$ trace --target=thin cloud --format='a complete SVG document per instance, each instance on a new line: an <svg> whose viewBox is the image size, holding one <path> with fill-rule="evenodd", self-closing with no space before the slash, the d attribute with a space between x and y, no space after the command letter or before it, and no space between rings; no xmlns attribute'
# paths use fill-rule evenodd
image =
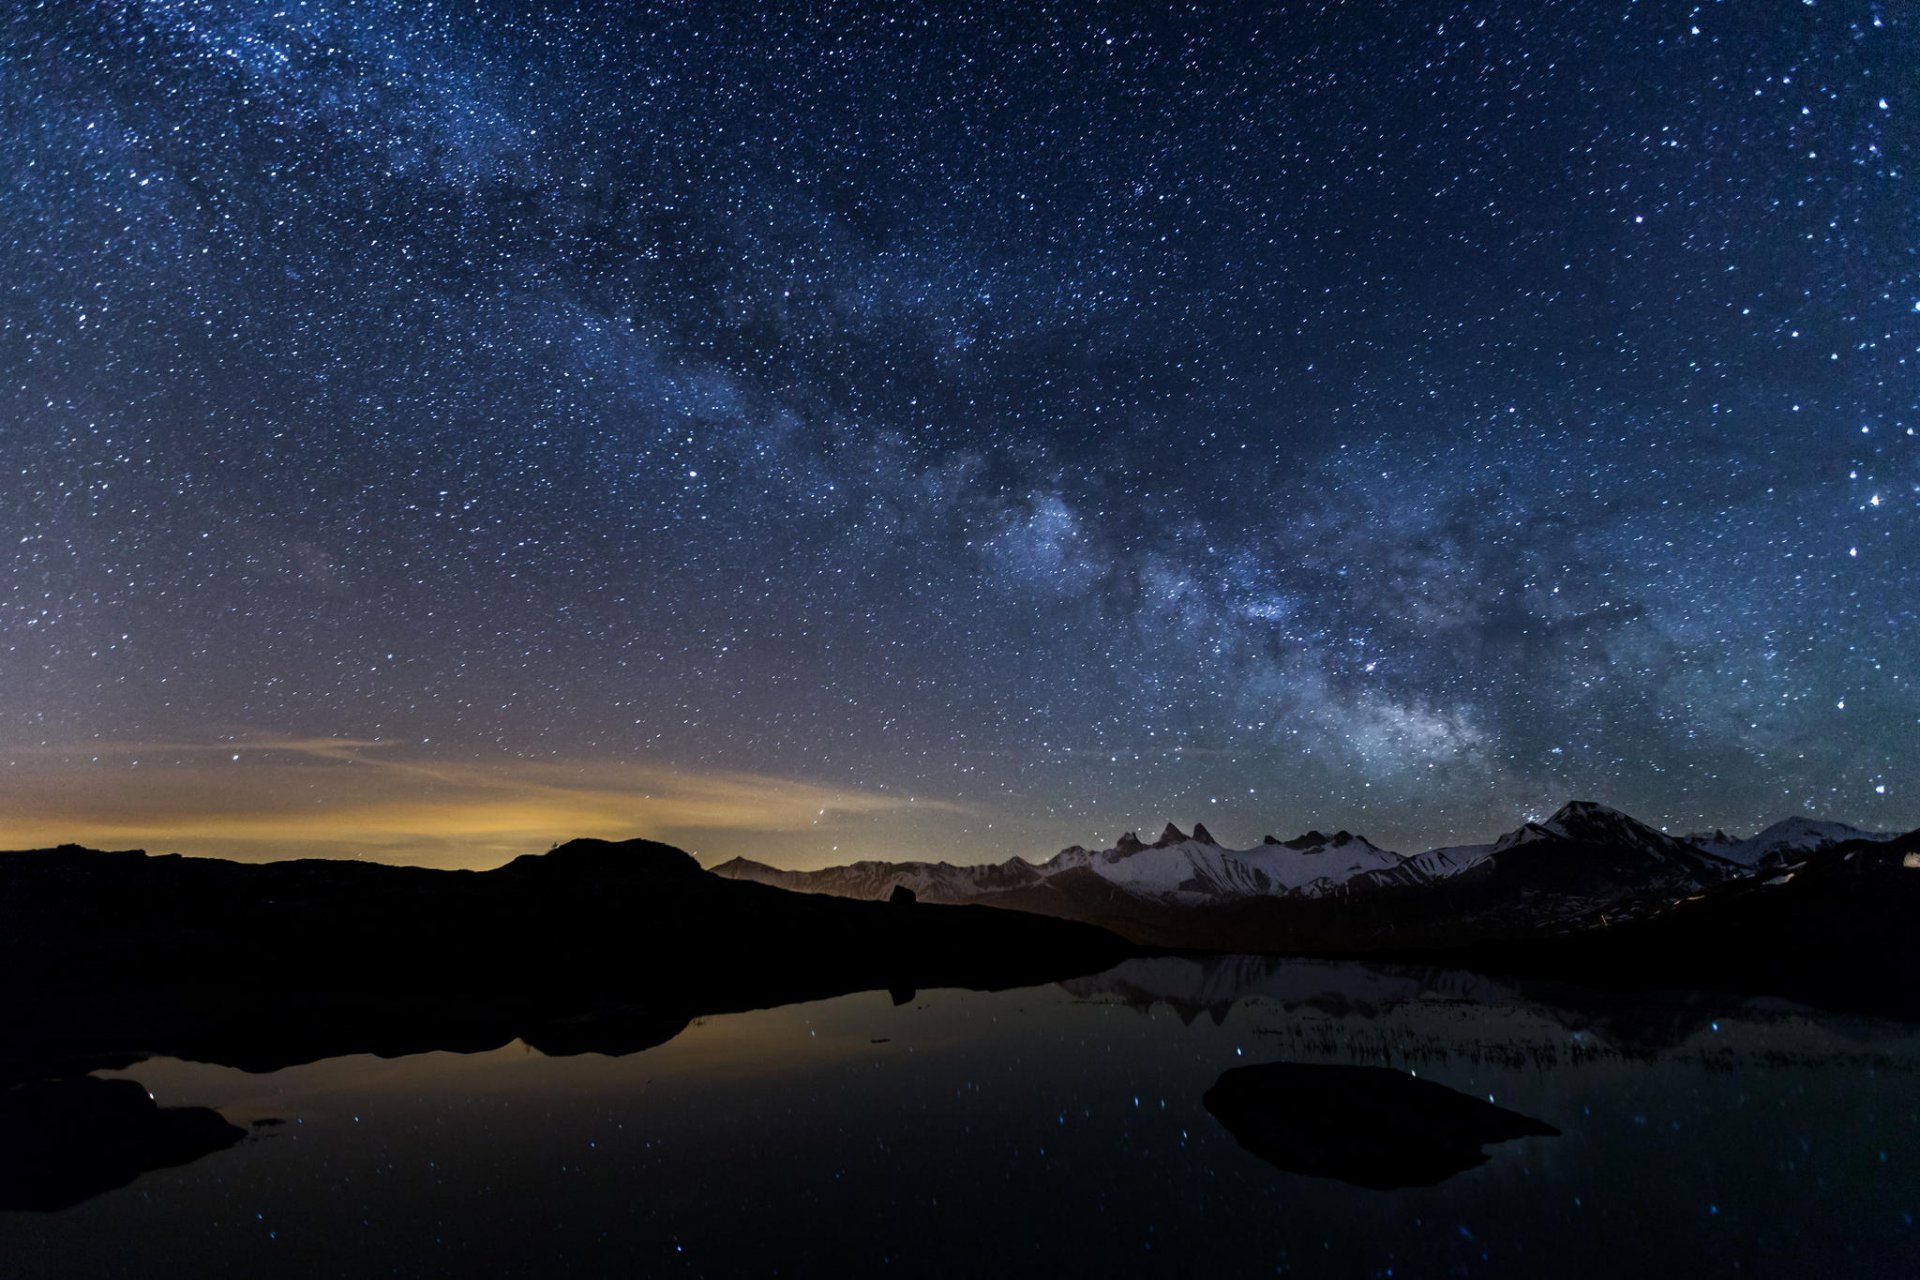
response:
<svg viewBox="0 0 1920 1280"><path fill-rule="evenodd" d="M0 825L0 844L13 847L68 842L255 857L332 856L482 867L575 836L688 838L710 836L730 845L775 836L857 827L864 819L913 812L959 814L966 810L950 803L734 771L704 771L642 763L448 762L397 743L338 739L262 739L214 744L132 743L47 746L8 753L14 803Z"/></svg>

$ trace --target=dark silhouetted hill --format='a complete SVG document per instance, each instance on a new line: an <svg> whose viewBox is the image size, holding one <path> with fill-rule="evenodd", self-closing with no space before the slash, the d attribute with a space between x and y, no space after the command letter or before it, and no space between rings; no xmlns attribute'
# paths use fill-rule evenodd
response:
<svg viewBox="0 0 1920 1280"><path fill-rule="evenodd" d="M707 873L685 852L657 842L578 840L488 871L446 871L322 859L258 864L65 847L0 855L0 1019L0 1074L22 1075L165 1054L262 1069L335 1054L490 1048L517 1037L550 1051L629 1051L668 1039L692 1017L863 990L1019 986L1099 971L1132 952L1130 945L1094 926L978 906L867 902L796 893Z"/></svg>

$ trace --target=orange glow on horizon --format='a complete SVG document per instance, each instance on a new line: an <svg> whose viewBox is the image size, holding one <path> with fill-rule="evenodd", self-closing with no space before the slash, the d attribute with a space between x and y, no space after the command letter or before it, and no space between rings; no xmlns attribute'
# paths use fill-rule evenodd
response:
<svg viewBox="0 0 1920 1280"><path fill-rule="evenodd" d="M709 864L735 854L768 856L770 845L784 865L818 865L876 853L834 853L844 839L902 856L895 834L965 816L959 805L746 773L620 762L448 762L401 744L335 739L273 739L216 744L129 743L13 749L5 754L8 785L0 805L0 849L69 843L260 860L304 856L360 858L430 866L484 868L573 837L651 838L693 848Z"/></svg>

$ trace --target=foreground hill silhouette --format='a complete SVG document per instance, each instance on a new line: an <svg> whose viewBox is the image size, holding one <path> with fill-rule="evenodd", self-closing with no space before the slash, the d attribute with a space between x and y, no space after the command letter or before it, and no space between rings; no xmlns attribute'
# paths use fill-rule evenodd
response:
<svg viewBox="0 0 1920 1280"><path fill-rule="evenodd" d="M628 1052L667 1041L694 1017L884 987L903 999L920 986L999 988L1080 976L1113 965L1134 949L1100 927L985 907L867 902L803 895L711 875L680 849L649 841L578 840L488 871L447 871L320 859L260 864L65 847L0 855L0 1026L0 1080L60 1075L162 1054L262 1070L345 1053L491 1048L518 1037L547 1052Z"/></svg>

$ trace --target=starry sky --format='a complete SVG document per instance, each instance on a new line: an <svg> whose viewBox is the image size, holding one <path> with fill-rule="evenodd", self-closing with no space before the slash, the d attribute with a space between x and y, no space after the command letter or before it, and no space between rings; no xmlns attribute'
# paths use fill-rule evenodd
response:
<svg viewBox="0 0 1920 1280"><path fill-rule="evenodd" d="M1490 836L1579 794L1674 828L1749 828L1798 812L1883 828L1920 826L1920 124L1916 15L1892 2L1048 5L449 2L445 0L46 0L0 19L0 846L67 840L261 856L314 852L480 866L566 836L640 834L801 867L876 855L995 859L1197 818L1230 843L1345 826L1401 849Z"/></svg>

